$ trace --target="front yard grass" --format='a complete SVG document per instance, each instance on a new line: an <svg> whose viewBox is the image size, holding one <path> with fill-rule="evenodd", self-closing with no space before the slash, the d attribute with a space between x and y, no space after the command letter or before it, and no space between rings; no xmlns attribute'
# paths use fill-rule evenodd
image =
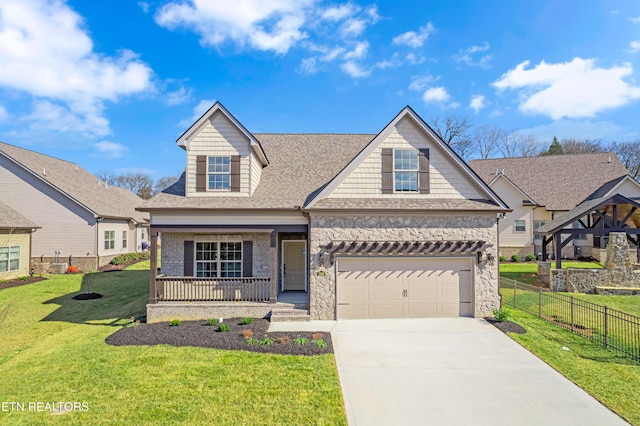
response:
<svg viewBox="0 0 640 426"><path fill-rule="evenodd" d="M500 275L510 279L529 284L534 284L538 281L537 272L537 262L519 262L515 263L507 262L500 262L499 267ZM571 261L562 261L562 269L572 268L587 269L595 269L602 268L602 264L595 262ZM555 268L555 262L552 262L551 269Z"/></svg>
<svg viewBox="0 0 640 426"><path fill-rule="evenodd" d="M526 329L527 333L522 335L510 333L509 336L582 388L633 425L640 425L640 401L637 397L640 393L640 364L619 356L596 343L528 314L505 306L510 315L510 319Z"/></svg>
<svg viewBox="0 0 640 426"><path fill-rule="evenodd" d="M132 317L144 314L148 293L148 262L139 263L124 271L104 273L50 276L48 281L0 290L0 393L3 401L30 402L87 402L89 410L55 415L48 412L0 412L0 424L215 424L219 425L256 424L347 424L334 357L325 355L311 357L272 355L188 347L155 346L113 347L103 341ZM101 299L80 301L71 298L88 284L91 292L103 294Z"/></svg>

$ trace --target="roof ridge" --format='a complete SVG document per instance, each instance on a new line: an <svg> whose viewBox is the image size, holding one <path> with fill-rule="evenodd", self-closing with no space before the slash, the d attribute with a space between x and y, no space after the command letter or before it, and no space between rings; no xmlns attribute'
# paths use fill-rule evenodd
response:
<svg viewBox="0 0 640 426"><path fill-rule="evenodd" d="M255 132L254 135L289 135L294 136L298 135L303 136L330 136L334 135L343 136L375 136L375 133L294 133L272 132Z"/></svg>
<svg viewBox="0 0 640 426"><path fill-rule="evenodd" d="M468 161L478 162L485 161L510 160L519 159L527 159L529 160L539 158L541 159L574 156L593 155L614 154L617 158L617 154L613 151L602 151L604 152L574 153L568 153L548 155L525 156L515 157L501 157L481 159L473 159Z"/></svg>
<svg viewBox="0 0 640 426"><path fill-rule="evenodd" d="M73 165L77 166L80 168L82 168L78 163L52 156L53 155L46 154L39 152L26 148L0 141L0 144L9 146L10 147L21 150L25 151L41 156L46 157ZM8 155L10 154L6 153L4 153Z"/></svg>

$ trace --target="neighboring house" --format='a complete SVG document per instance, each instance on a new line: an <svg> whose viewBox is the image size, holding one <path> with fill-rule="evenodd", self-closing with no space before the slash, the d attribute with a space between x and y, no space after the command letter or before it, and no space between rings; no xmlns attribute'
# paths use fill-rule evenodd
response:
<svg viewBox="0 0 640 426"><path fill-rule="evenodd" d="M93 270L108 263L116 255L140 250L143 241L147 241L148 215L135 211L135 207L142 203L141 199L128 190L112 186L107 186L97 178L76 164L0 142L0 199L4 203L41 227L32 237L32 267L38 270L48 270L53 262L71 263L83 270Z"/></svg>
<svg viewBox="0 0 640 426"><path fill-rule="evenodd" d="M205 318L276 313L276 301L299 299L295 307L304 308L313 319L446 316L485 316L499 306L497 247L497 216L510 208L456 155L410 107L404 108L378 135L330 134L252 134L217 102L177 140L178 146L186 151L186 170L177 183L138 208L151 214L151 285L147 319L151 322L175 318ZM155 277L154 255L158 234L162 234L161 274Z"/></svg>
<svg viewBox="0 0 640 426"><path fill-rule="evenodd" d="M0 280L10 279L29 275L30 271L31 236L34 231L40 227L30 220L4 204L0 202Z"/></svg>
<svg viewBox="0 0 640 426"><path fill-rule="evenodd" d="M534 235L534 231L559 216L571 210L586 199L618 193L630 197L640 196L640 184L628 176L627 170L613 152L605 153L575 154L531 157L473 160L468 163L473 169L513 210L500 220L499 229L500 254L508 258L515 254L523 257L529 254L539 255L542 251L540 235ZM572 258L580 255L600 257L600 246L605 247L606 241L598 239L594 240L591 235L576 235L574 239L562 249L563 256ZM577 220L573 228L578 228L582 226Z"/></svg>

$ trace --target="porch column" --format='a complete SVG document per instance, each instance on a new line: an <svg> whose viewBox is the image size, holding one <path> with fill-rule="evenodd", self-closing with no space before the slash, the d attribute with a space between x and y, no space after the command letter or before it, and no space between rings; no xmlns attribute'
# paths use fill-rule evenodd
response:
<svg viewBox="0 0 640 426"><path fill-rule="evenodd" d="M158 232L156 231L150 230L150 285L149 300L149 304L157 304L157 294L158 296L156 279L157 275L157 248Z"/></svg>
<svg viewBox="0 0 640 426"><path fill-rule="evenodd" d="M275 304L277 300L277 287L278 275L277 236L277 231L273 230L270 234L270 279L271 287L269 303Z"/></svg>
<svg viewBox="0 0 640 426"><path fill-rule="evenodd" d="M555 255L556 269L561 269L562 246L562 236L560 232L556 232L553 238L555 251Z"/></svg>

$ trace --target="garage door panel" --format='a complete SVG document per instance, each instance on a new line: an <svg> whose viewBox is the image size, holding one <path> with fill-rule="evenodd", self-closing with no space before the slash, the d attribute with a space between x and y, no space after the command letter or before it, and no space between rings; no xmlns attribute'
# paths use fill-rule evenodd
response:
<svg viewBox="0 0 640 426"><path fill-rule="evenodd" d="M425 286L421 287L408 288L407 292L407 296L410 300L415 302L422 301L432 301L437 299L437 290L436 286Z"/></svg>
<svg viewBox="0 0 640 426"><path fill-rule="evenodd" d="M388 301L393 301L402 302L404 299L402 289L398 288L399 289L373 289L373 298L369 301L380 303L384 303Z"/></svg>
<svg viewBox="0 0 640 426"><path fill-rule="evenodd" d="M397 304L389 303L382 304L373 305L373 313L372 317L377 318L397 318L404 317L404 303L395 303Z"/></svg>
<svg viewBox="0 0 640 426"><path fill-rule="evenodd" d="M447 317L455 317L460 316L460 303L438 303L438 316Z"/></svg>
<svg viewBox="0 0 640 426"><path fill-rule="evenodd" d="M437 306L436 302L430 301L424 301L419 303L415 302L409 302L407 305L407 317L434 317L438 316Z"/></svg>
<svg viewBox="0 0 640 426"><path fill-rule="evenodd" d="M338 305L338 318L371 318L372 314L369 310L368 305L364 305Z"/></svg>

